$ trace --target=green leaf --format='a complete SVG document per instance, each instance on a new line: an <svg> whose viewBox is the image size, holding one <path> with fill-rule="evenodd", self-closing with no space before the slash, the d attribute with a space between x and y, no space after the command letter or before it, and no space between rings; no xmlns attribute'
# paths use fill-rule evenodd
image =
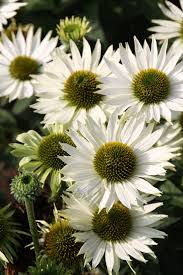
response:
<svg viewBox="0 0 183 275"><path fill-rule="evenodd" d="M3 127L7 128L7 126L11 125L13 125L11 126L16 125L16 120L11 113L4 109L1 109L0 107L0 123L1 127L3 124Z"/></svg>
<svg viewBox="0 0 183 275"><path fill-rule="evenodd" d="M182 219L178 217L169 217L165 219L164 219L162 223L158 226L158 229L162 229L167 228L167 227L176 223Z"/></svg>
<svg viewBox="0 0 183 275"><path fill-rule="evenodd" d="M174 183L168 180L162 184L160 188L160 190L164 193L163 196L165 199L169 199L171 204L175 206L183 208L183 194L181 190L177 187L176 187Z"/></svg>
<svg viewBox="0 0 183 275"><path fill-rule="evenodd" d="M31 103L32 101L32 97L28 98L26 98L21 100L17 100L14 105L12 111L15 115L17 115L21 113L27 109Z"/></svg>

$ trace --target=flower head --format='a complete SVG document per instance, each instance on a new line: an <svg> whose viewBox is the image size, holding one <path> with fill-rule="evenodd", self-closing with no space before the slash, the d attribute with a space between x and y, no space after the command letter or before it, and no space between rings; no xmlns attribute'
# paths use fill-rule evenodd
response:
<svg viewBox="0 0 183 275"><path fill-rule="evenodd" d="M62 42L67 45L69 45L70 40L72 40L77 43L81 43L83 38L91 31L90 22L84 17L81 19L80 17L76 17L72 16L71 18L66 17L64 20L60 20L60 24L58 25L57 26L57 33L60 38L61 42Z"/></svg>
<svg viewBox="0 0 183 275"><path fill-rule="evenodd" d="M72 123L77 126L77 122L85 123L86 115L89 114L96 120L106 121L103 105L104 98L101 94L101 88L102 78L110 74L110 71L104 61L104 57L100 62L101 52L101 45L98 40L92 54L90 46L84 38L83 43L83 53L81 55L76 45L73 41L70 42L71 56L65 53L61 49L57 49L54 53L52 62L47 65L44 74L36 77L37 82L35 86L38 98L33 107L37 112L45 115L44 119L44 123L47 124L58 122L65 124ZM118 59L118 52L113 51L112 47L109 47L104 56L117 61Z"/></svg>
<svg viewBox="0 0 183 275"><path fill-rule="evenodd" d="M108 212L106 208L99 209L99 204L90 204L85 200L72 196L69 198L64 198L67 204L67 209L61 212L69 219L69 221L72 227L79 232L74 234L76 240L83 243L78 255L84 254L85 259L85 263L92 261L92 266L95 267L99 264L105 254L105 259L109 275L112 274L112 269L117 273L120 267L120 260L130 261L131 257L143 262L147 262L143 256L141 252L149 254L154 257L156 257L149 246L157 244L151 239L156 238L163 238L166 234L154 228L155 224L165 217L166 215L151 214L152 211L161 205L160 203L145 205L144 208L136 207L132 209L129 209L119 202L116 202Z"/></svg>
<svg viewBox="0 0 183 275"><path fill-rule="evenodd" d="M24 172L19 175L14 177L11 183L11 192L14 196L16 200L20 203L25 203L25 199L34 200L35 200L38 195L39 195L40 185L39 181L38 180L34 175L29 173Z"/></svg>
<svg viewBox="0 0 183 275"><path fill-rule="evenodd" d="M46 255L60 263L63 263L64 266L68 268L75 267L73 266L78 266L82 256L78 256L78 253L81 247L81 244L75 242L75 238L73 235L76 231L69 225L68 221L64 220L60 220L62 221L58 221L49 227L49 231L45 234L44 243L44 247Z"/></svg>
<svg viewBox="0 0 183 275"><path fill-rule="evenodd" d="M135 49L135 54L132 53L127 43L126 48L120 45L120 53L122 64L118 64L112 61L106 61L113 74L113 77L107 77L103 79L102 94L106 96L106 103L112 106L119 107L122 111L128 109L129 114L133 115L137 113L141 114L145 114L146 120L148 122L152 120L159 122L161 117L163 117L169 122L171 121L172 113L173 111L178 112L183 110L183 82L182 65L177 64L181 53L172 54L172 52L167 52L167 41L164 42L159 52L158 52L156 39L152 38L151 50L146 41L142 47L138 40L134 37Z"/></svg>
<svg viewBox="0 0 183 275"><path fill-rule="evenodd" d="M154 33L154 37L158 40L162 41L162 42L166 39L170 39L174 40L173 47L177 50L181 51L183 40L183 0L179 0L181 8L182 9L180 9L170 1L165 1L165 5L160 3L158 4L162 12L168 19L169 20L155 19L151 21L156 24L158 25L156 26L150 27L149 30Z"/></svg>
<svg viewBox="0 0 183 275"><path fill-rule="evenodd" d="M117 199L128 208L132 205L137 205L142 199L138 191L145 193L156 195L160 195L159 190L149 183L149 179L161 178L166 172L165 168L169 162L170 158L174 156L168 146L159 146L155 148L154 146L162 135L163 129L153 131L153 124L149 124L147 128L143 117L131 118L126 120L125 116L118 120L118 110L111 115L107 126L104 124L96 124L90 117L86 126L81 126L78 132L70 131L70 136L77 147L70 146L66 144L62 144L63 148L70 156L59 157L67 164L62 171L63 175L76 182L70 187L74 192L78 192L83 195L89 200L100 199L100 209L104 207L110 208Z"/></svg>
<svg viewBox="0 0 183 275"><path fill-rule="evenodd" d="M170 159L179 159L181 154L183 143L183 139L182 130L181 126L179 122L174 122L173 126L168 123L164 123L166 124L157 127L158 129L162 128L163 130L162 136L161 136L156 145L157 146L168 146L172 154L172 158ZM175 170L175 168L173 164L169 163L167 163L167 168L172 169L170 170Z"/></svg>
<svg viewBox="0 0 183 275"><path fill-rule="evenodd" d="M29 172L35 173L38 177L41 182L44 183L47 177L50 175L50 186L52 191L52 195L56 194L60 186L61 182L61 171L65 164L63 161L58 158L58 155L68 155L62 148L61 143L67 143L74 146L73 142L70 138L64 131L62 125L56 124L48 127L49 133L43 137L39 135L36 131L31 130L26 133L21 134L17 136L18 143L11 144L12 149L12 154L16 156L22 158L19 164L20 167Z"/></svg>
<svg viewBox="0 0 183 275"><path fill-rule="evenodd" d="M0 31L4 30L3 29L3 25L6 25L8 21L9 18L11 18L16 15L16 12L19 8L24 6L28 4L26 2L22 2L18 0L3 0L1 1L0 2Z"/></svg>
<svg viewBox="0 0 183 275"><path fill-rule="evenodd" d="M20 26L16 34L11 33L12 38L7 38L9 37L2 33L2 41L0 44L0 67L1 69L0 78L3 83L0 88L0 96L5 96L9 98L9 102L17 98L21 99L23 98L32 96L34 92L32 75L41 74L43 67L51 58L50 54L56 46L57 42L57 38L51 38L51 33L50 31L41 42L41 29L38 29L34 35L34 31L33 26L30 26L26 34L24 33L22 28Z"/></svg>

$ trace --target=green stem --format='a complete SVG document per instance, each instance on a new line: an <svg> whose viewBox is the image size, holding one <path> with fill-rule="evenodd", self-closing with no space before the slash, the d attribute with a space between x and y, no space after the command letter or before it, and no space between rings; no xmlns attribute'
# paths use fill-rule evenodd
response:
<svg viewBox="0 0 183 275"><path fill-rule="evenodd" d="M25 199L25 203L27 214L29 225L30 230L32 237L32 241L33 239L35 254L36 258L36 260L38 256L40 251L39 241L38 236L37 227L35 219L34 208L33 201L27 198Z"/></svg>

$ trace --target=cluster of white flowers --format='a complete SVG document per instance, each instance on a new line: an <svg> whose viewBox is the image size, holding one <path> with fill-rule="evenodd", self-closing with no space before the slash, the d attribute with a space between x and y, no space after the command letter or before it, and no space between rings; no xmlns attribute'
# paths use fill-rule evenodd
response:
<svg viewBox="0 0 183 275"><path fill-rule="evenodd" d="M97 267L104 255L108 272L111 275L114 269L117 275L120 268L120 259L126 261L130 265L131 257L146 263L143 252L156 257L149 246L157 244L152 238L162 238L167 234L154 228L166 215L154 214L150 213L162 203L148 204L148 194L155 196L161 196L161 192L156 186L156 182L165 179L167 169L175 169L171 161L179 156L183 140L180 134L182 128L177 124L172 126L172 114L183 112L183 68L181 59L182 51L175 48L182 43L183 31L183 12L166 0L167 7L160 6L163 12L176 23L165 20L153 20L161 26L150 28L157 33L152 38L151 46L145 41L142 46L135 36L134 41L134 54L127 43L124 48L120 43L119 48L115 51L111 45L102 56L101 43L97 40L93 52L88 42L85 38L81 48L74 41L70 40L70 52L66 52L61 46L56 48L57 38L51 38L49 32L41 42L41 29L35 33L31 25L25 36L20 28L11 40L4 34L0 43L0 96L8 97L10 101L19 98L30 97L34 92L38 101L31 106L35 112L44 115L43 123L49 132L45 136L41 136L36 132L32 130L17 136L18 143L12 144L14 155L22 158L20 164L25 170L36 173L43 184L50 175L50 185L53 198L57 193L63 180L69 183L68 193L64 197L67 207L62 213L76 232L74 236L82 244L79 254L84 254L85 264L92 261L92 266ZM157 39L163 40L171 37L179 37L174 46L168 51L168 40L164 41L158 50ZM9 0L9 9L4 18L9 18L10 11L22 5ZM183 0L179 1L183 9ZM160 120L167 122L160 125ZM3 19L2 24L7 20Z"/></svg>

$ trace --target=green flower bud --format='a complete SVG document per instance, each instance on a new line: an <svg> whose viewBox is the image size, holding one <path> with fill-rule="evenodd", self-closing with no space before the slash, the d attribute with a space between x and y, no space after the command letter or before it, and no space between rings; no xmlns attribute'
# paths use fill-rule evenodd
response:
<svg viewBox="0 0 183 275"><path fill-rule="evenodd" d="M45 256L44 256L39 260L37 261L36 266L32 266L28 268L28 274L33 275L70 275L72 274L71 271L65 269L61 263L58 264L57 262Z"/></svg>
<svg viewBox="0 0 183 275"><path fill-rule="evenodd" d="M34 201L39 194L40 187L40 183L35 175L29 173L23 172L23 173L17 176L15 176L11 183L11 194L13 194L16 200L20 203L24 203L25 201L25 199L29 199L33 201Z"/></svg>
<svg viewBox="0 0 183 275"><path fill-rule="evenodd" d="M70 40L72 40L76 42L80 42L85 35L91 31L90 22L84 17L81 19L80 17L76 17L72 16L70 19L67 17L66 16L65 20L60 20L60 24L58 25L56 30L59 37L62 43L68 45Z"/></svg>

